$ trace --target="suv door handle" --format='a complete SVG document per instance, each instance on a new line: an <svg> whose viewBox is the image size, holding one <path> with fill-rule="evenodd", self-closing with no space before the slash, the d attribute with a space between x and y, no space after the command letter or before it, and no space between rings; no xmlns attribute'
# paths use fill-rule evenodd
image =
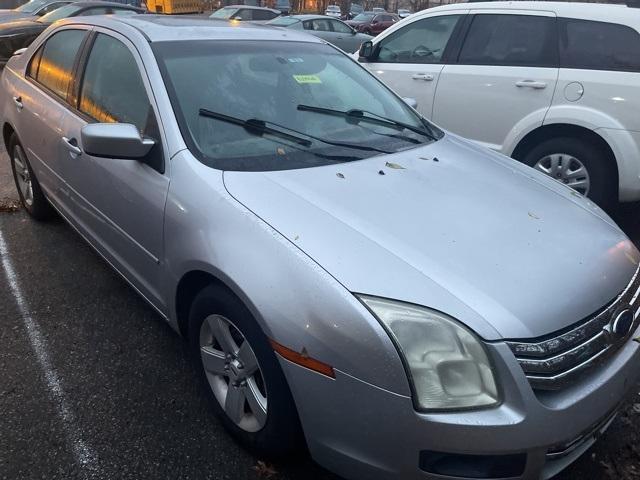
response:
<svg viewBox="0 0 640 480"><path fill-rule="evenodd" d="M21 96L15 96L14 95L13 100L16 106L19 111L23 109L24 105L23 105Z"/></svg>
<svg viewBox="0 0 640 480"><path fill-rule="evenodd" d="M70 139L66 137L62 136L62 141L73 157L78 156L82 154L82 150L78 147L77 142L75 139Z"/></svg>
<svg viewBox="0 0 640 480"><path fill-rule="evenodd" d="M516 82L515 85L520 88L525 87L536 89L544 89L548 86L546 82L535 81L531 80L522 80Z"/></svg>
<svg viewBox="0 0 640 480"><path fill-rule="evenodd" d="M434 80L434 76L430 74L420 73L416 73L410 77L414 80L433 81Z"/></svg>

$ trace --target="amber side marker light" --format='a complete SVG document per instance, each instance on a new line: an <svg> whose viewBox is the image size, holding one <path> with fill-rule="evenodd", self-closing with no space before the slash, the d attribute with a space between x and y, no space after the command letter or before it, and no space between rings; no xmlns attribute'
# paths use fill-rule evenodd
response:
<svg viewBox="0 0 640 480"><path fill-rule="evenodd" d="M276 352L284 358L294 363L324 375L333 379L335 379L335 373L333 367L308 356L305 349L301 353L284 346L273 340L270 340L270 342L275 352Z"/></svg>

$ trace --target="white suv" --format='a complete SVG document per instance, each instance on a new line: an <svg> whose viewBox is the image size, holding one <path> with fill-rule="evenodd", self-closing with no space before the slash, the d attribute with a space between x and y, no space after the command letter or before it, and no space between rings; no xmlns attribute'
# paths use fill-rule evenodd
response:
<svg viewBox="0 0 640 480"><path fill-rule="evenodd" d="M513 157L556 178L605 207L616 201L640 200L640 9L619 5L542 2L492 2L448 5L420 12L398 23L361 48L358 59L400 95L417 99L420 113L446 129Z"/></svg>

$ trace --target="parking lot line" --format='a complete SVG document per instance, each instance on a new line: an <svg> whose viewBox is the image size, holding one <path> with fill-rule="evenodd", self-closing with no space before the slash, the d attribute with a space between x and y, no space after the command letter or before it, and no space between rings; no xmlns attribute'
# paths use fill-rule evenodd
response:
<svg viewBox="0 0 640 480"><path fill-rule="evenodd" d="M52 364L48 353L46 341L42 335L38 323L30 316L28 304L23 294L15 271L10 256L2 231L0 229L0 260L11 291L14 297L31 345L43 374L49 391L55 403L64 428L65 436L81 474L82 478L86 478L89 473L95 474L98 470L97 463L97 458L83 438L73 412L68 405L61 382Z"/></svg>

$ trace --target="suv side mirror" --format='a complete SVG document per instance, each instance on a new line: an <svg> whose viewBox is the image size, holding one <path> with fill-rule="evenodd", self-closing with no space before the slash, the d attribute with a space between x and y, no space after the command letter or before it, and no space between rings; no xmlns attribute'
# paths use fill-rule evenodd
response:
<svg viewBox="0 0 640 480"><path fill-rule="evenodd" d="M84 151L89 155L99 157L114 159L141 159L147 155L155 144L154 140L146 138L142 138L137 128L131 124L117 123L95 123L84 126L81 131L81 140Z"/></svg>
<svg viewBox="0 0 640 480"><path fill-rule="evenodd" d="M373 57L374 49L373 42L371 41L366 41L361 44L359 51L359 56L361 59L365 59L369 60Z"/></svg>

